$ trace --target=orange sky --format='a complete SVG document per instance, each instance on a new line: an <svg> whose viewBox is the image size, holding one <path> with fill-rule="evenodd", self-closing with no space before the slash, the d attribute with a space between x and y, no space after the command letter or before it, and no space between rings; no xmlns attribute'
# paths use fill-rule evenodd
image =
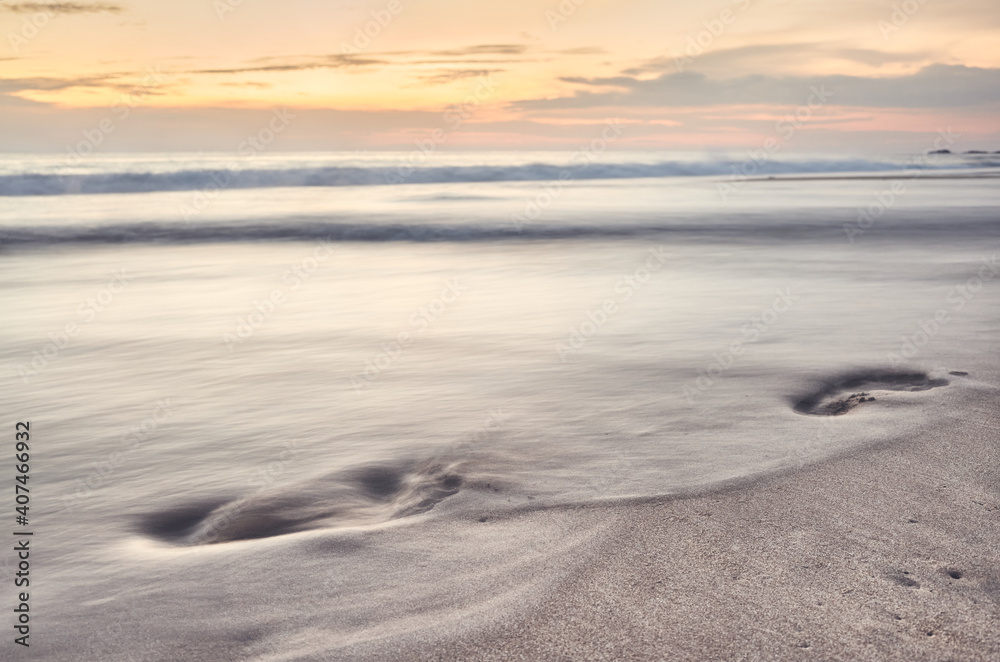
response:
<svg viewBox="0 0 1000 662"><path fill-rule="evenodd" d="M289 149L352 149L402 146L437 128L448 131L451 146L492 148L573 147L614 116L628 123L626 143L633 148L680 148L752 145L777 131L776 124L811 100L813 85L826 85L831 94L796 127L795 146L805 149L841 146L921 149L937 129L950 126L970 141L998 142L1000 135L1000 3L990 0L878 2L851 0L725 0L685 3L648 0L574 0L532 1L380 0L349 2L238 0L109 0L105 2L4 2L0 6L0 26L7 42L0 49L0 104L6 120L0 131L0 151L55 150L106 117L116 124L107 149L226 149L231 127L251 128L263 112L282 106L302 111L285 138ZM133 111L121 118L122 105Z"/></svg>

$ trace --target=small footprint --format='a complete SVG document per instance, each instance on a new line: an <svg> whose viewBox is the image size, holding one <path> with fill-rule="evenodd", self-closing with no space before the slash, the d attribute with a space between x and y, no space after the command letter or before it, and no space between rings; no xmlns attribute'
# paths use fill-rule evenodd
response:
<svg viewBox="0 0 1000 662"><path fill-rule="evenodd" d="M877 401L872 392L877 392L881 395L887 395L891 392L907 392L922 391L948 385L949 381L945 379L932 379L925 373L914 372L910 373L887 371L861 371L838 376L828 381L819 388L798 398L793 407L797 414L835 416L846 414L861 404Z"/></svg>
<svg viewBox="0 0 1000 662"><path fill-rule="evenodd" d="M889 578L895 583L901 586L911 588L919 589L921 585L918 581L908 576L910 572L904 571L901 573L895 573L890 575Z"/></svg>

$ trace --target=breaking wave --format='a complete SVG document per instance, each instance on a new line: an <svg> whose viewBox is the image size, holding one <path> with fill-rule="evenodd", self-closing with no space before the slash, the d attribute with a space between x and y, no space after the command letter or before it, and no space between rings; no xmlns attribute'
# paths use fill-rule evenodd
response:
<svg viewBox="0 0 1000 662"><path fill-rule="evenodd" d="M901 161L856 159L826 160L768 160L760 163L744 160L665 161L653 163L536 163L515 165L391 166L332 166L247 169L206 168L204 163L194 163L169 171L146 171L138 170L60 174L49 172L26 172L0 175L0 196L141 193L219 188L252 189L256 188L366 186L478 182L551 181L570 178L580 180L732 175L740 172L754 176L807 175L892 172L910 168L925 170L946 170L1000 167L1000 158L989 156L975 159L918 159L909 164Z"/></svg>

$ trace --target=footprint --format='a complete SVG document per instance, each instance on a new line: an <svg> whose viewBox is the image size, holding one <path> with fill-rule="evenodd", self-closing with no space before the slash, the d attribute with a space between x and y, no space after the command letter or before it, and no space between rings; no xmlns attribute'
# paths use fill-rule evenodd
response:
<svg viewBox="0 0 1000 662"><path fill-rule="evenodd" d="M893 573L889 575L889 579L900 586L919 589L921 585L918 581L908 576L910 572L904 571L901 573Z"/></svg>
<svg viewBox="0 0 1000 662"><path fill-rule="evenodd" d="M266 489L232 500L194 503L148 514L139 522L139 530L150 537L174 544L187 546L266 538L320 528L371 525L428 511L442 500L458 492L463 479L449 467L434 463L404 466L371 465L332 474L297 485Z"/></svg>
<svg viewBox="0 0 1000 662"><path fill-rule="evenodd" d="M834 416L846 414L859 405L878 400L874 395L885 396L892 392L907 391L922 391L950 384L947 379L931 379L926 373L916 372L909 373L871 370L854 372L838 376L826 382L819 388L798 398L793 407L794 411L800 414Z"/></svg>

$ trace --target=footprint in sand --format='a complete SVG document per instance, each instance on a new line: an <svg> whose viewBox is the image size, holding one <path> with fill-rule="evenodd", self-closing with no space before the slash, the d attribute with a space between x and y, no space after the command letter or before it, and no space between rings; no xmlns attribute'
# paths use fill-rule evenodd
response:
<svg viewBox="0 0 1000 662"><path fill-rule="evenodd" d="M926 373L914 372L907 373L888 371L862 371L839 376L831 380L812 392L800 397L794 404L794 411L801 414L810 415L836 416L845 414L862 404L877 401L877 397L889 396L893 392L907 392L922 391L948 385L949 381L945 379L932 379Z"/></svg>
<svg viewBox="0 0 1000 662"><path fill-rule="evenodd" d="M463 479L448 466L430 462L404 465L370 465L340 472L294 485L264 489L236 499L193 503L148 514L139 521L139 531L153 538L176 545L190 546L266 538L314 529L372 525L428 511L442 500L458 492Z"/></svg>

